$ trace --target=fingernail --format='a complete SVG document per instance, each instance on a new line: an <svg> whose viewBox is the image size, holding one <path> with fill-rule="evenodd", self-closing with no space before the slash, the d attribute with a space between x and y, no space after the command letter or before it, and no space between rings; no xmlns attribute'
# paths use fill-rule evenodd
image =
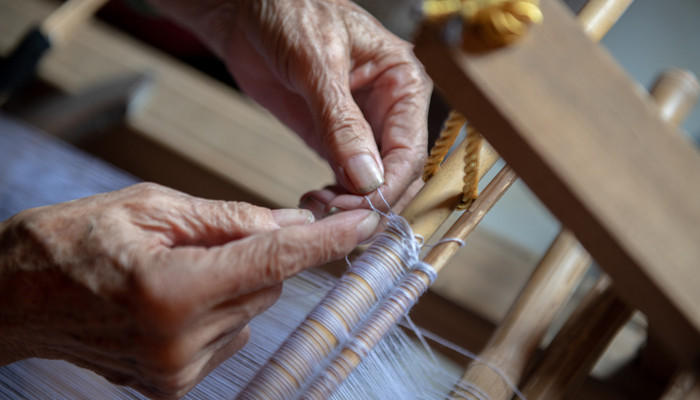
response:
<svg viewBox="0 0 700 400"><path fill-rule="evenodd" d="M281 227L287 226L308 224L314 222L315 219L311 211L303 209L280 209L272 211L272 215L275 223Z"/></svg>
<svg viewBox="0 0 700 400"><path fill-rule="evenodd" d="M369 212L368 216L363 219L356 227L357 237L359 243L367 239L373 234L377 227L380 220L379 215L375 212Z"/></svg>
<svg viewBox="0 0 700 400"><path fill-rule="evenodd" d="M299 206L299 208L309 210L315 218L319 219L324 216L325 206L322 202L315 197L310 195L301 199Z"/></svg>
<svg viewBox="0 0 700 400"><path fill-rule="evenodd" d="M370 154L360 154L350 159L346 164L344 168L348 177L357 190L363 194L369 193L380 187L384 181L383 174L380 169L375 160Z"/></svg>
<svg viewBox="0 0 700 400"><path fill-rule="evenodd" d="M345 210L342 209L337 207L331 207L328 212L327 212L325 216L330 216L338 213Z"/></svg>

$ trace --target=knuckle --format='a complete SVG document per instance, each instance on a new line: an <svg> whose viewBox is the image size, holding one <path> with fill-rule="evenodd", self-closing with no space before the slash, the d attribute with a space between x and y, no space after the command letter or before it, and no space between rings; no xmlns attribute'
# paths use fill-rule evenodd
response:
<svg viewBox="0 0 700 400"><path fill-rule="evenodd" d="M158 196L164 193L164 187L154 183L150 182L142 182L136 184L132 186L133 191L134 191L145 197Z"/></svg>
<svg viewBox="0 0 700 400"><path fill-rule="evenodd" d="M366 149L365 138L362 134L362 130L357 127L369 128L366 121L355 118L342 118L334 113L333 115L327 117L329 121L327 124L328 128L322 136L322 141L326 148L338 150L359 148L370 151Z"/></svg>
<svg viewBox="0 0 700 400"><path fill-rule="evenodd" d="M187 335L181 334L177 334L168 337L164 336L150 336L141 343L143 350L142 354L145 359L144 366L146 364L145 375L151 378L154 382L175 384L184 382L192 368L192 361L196 356L198 349L196 341L194 341Z"/></svg>
<svg viewBox="0 0 700 400"><path fill-rule="evenodd" d="M179 398L183 396L195 386L199 379L200 371L190 364L188 364L155 379L153 385L157 387L160 393L175 398Z"/></svg>
<svg viewBox="0 0 700 400"><path fill-rule="evenodd" d="M244 202L224 202L223 208L228 210L231 219L240 223L245 224L251 223L253 224L258 221L261 217L266 216L271 220L271 215L267 209Z"/></svg>
<svg viewBox="0 0 700 400"><path fill-rule="evenodd" d="M130 187L128 194L134 196L140 202L159 204L164 201L173 199L174 198L188 197L183 193L152 182L141 182Z"/></svg>

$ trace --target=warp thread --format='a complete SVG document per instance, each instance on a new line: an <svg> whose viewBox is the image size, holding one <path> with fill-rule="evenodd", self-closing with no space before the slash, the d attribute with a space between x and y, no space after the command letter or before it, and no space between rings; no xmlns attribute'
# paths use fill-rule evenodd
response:
<svg viewBox="0 0 700 400"><path fill-rule="evenodd" d="M239 399L325 399L331 396L359 364L401 319L407 317L407 313L437 277L435 270L429 265L419 260L423 240L415 236L406 220L390 211L386 214L378 210L367 197L371 208L387 218L386 230L374 237L368 249L352 264L350 269L309 314L305 321L293 332L238 396ZM480 399L489 399L488 394L468 382L458 382L455 387ZM433 246L446 242L456 242L463 246L465 241L457 238L444 238ZM435 358L418 329L413 328L430 355ZM520 397L518 390L501 371L497 371ZM479 360L477 356L469 353L472 359ZM483 363L492 368L497 369L488 363ZM378 192L380 197L386 202L382 194Z"/></svg>
<svg viewBox="0 0 700 400"><path fill-rule="evenodd" d="M372 309L395 288L402 278L411 267L419 264L420 246L406 220L390 212L384 215L388 220L385 231L376 235L368 249L353 263L351 268L319 304L311 312L308 317L277 351L265 366L239 395L238 399L289 399L298 396L298 391L319 368L325 364L338 345L347 342Z"/></svg>

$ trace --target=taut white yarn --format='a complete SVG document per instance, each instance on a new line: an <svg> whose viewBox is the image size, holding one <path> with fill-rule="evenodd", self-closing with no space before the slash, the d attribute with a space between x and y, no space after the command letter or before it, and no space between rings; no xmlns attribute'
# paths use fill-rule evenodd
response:
<svg viewBox="0 0 700 400"><path fill-rule="evenodd" d="M409 225L402 217L390 213L385 231L376 236L367 250L353 263L351 268L298 328L277 351L245 389L237 398L250 400L269 399L286 400L297 397L301 388L305 386L307 381L326 361L337 345L343 343L350 338L352 333L366 317L370 310L392 290L409 270L419 262L420 245L416 240Z"/></svg>

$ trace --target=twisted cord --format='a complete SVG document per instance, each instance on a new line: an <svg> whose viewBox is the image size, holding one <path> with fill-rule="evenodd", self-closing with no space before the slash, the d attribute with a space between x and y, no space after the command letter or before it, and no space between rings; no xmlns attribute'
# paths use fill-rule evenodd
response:
<svg viewBox="0 0 700 400"><path fill-rule="evenodd" d="M472 124L467 125L466 150L464 161L464 176L463 180L464 184L463 189L462 198L456 210L464 210L468 208L478 196L479 173L480 161L480 155L483 142L483 137Z"/></svg>
<svg viewBox="0 0 700 400"><path fill-rule="evenodd" d="M439 137L436 141L432 149L424 167L422 179L426 181L432 176L440 170L440 166L459 134L462 127L466 122L464 115L458 111L452 110L449 114L440 133Z"/></svg>

